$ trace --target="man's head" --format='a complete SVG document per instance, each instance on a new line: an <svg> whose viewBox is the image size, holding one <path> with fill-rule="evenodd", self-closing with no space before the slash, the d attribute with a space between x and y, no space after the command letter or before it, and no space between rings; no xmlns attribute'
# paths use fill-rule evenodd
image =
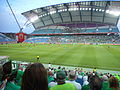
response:
<svg viewBox="0 0 120 90"><path fill-rule="evenodd" d="M75 80L76 79L76 75L75 71L70 71L69 76L69 80Z"/></svg>
<svg viewBox="0 0 120 90"><path fill-rule="evenodd" d="M58 71L56 74L57 81L58 83L61 82L59 83L65 82L66 74L64 71Z"/></svg>

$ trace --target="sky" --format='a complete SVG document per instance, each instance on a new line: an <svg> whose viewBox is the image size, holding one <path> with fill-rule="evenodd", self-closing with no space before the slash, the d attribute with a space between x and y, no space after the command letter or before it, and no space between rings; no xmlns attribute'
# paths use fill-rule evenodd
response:
<svg viewBox="0 0 120 90"><path fill-rule="evenodd" d="M26 19L22 14L21 16L21 13L34 9L46 6L57 4L71 2L75 2L80 0L8 0L14 12L19 23L22 28L23 26L27 20ZM0 32L5 32L9 33L7 32L17 33L19 32L19 28L18 25L17 25L15 20L6 1L7 0L0 0ZM30 25L23 29L23 33L24 32L28 34L34 31L35 30L31 24ZM120 29L120 19L119 22L118 26ZM84 1L90 1L88 0L81 0ZM105 0L100 0L103 1Z"/></svg>

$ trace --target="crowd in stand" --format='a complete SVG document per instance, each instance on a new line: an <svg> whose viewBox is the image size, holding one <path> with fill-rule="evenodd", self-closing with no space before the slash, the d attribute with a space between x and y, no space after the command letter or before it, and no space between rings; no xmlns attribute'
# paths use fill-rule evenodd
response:
<svg viewBox="0 0 120 90"><path fill-rule="evenodd" d="M82 69L76 68L73 70L69 70L64 67L60 67L56 68L49 66L49 68L45 68L43 64L39 63L34 63L26 65L26 69L24 71L23 69L20 65L16 65L18 66L13 70L12 71L11 61L10 61L1 66L0 67L0 90L120 90L120 75L116 74L104 73L99 73L96 68L91 71L85 71Z"/></svg>
<svg viewBox="0 0 120 90"><path fill-rule="evenodd" d="M93 43L102 44L107 44L105 43L110 44L119 44L120 42L120 37L117 35L76 35L72 36L73 35L69 36L61 36L51 37L51 40L49 41L53 42L54 40L54 42L67 43L92 43L95 44Z"/></svg>
<svg viewBox="0 0 120 90"><path fill-rule="evenodd" d="M36 37L30 38L24 42L28 42L41 43L39 42L43 43L41 42L48 43L80 43L87 44L85 43L92 44L120 44L120 37L117 35L66 35L62 36L43 36L35 38Z"/></svg>

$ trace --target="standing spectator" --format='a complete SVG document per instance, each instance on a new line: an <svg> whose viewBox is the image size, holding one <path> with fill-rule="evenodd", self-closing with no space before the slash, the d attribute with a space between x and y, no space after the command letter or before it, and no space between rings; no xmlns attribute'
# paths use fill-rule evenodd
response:
<svg viewBox="0 0 120 90"><path fill-rule="evenodd" d="M35 63L33 64L32 64L26 68L26 69L23 75L22 80L21 90L48 90L48 85L47 76L47 72L43 65L40 63Z"/></svg>

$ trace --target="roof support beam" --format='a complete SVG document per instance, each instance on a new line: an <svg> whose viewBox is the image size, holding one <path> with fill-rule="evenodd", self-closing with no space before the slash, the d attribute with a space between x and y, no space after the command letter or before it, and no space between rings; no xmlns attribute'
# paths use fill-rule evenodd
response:
<svg viewBox="0 0 120 90"><path fill-rule="evenodd" d="M51 13L49 16L50 16L50 20L51 19L53 24L54 24L54 21L52 17L51 18ZM46 14L50 13L46 10L44 9L43 9L41 10L47 13Z"/></svg>
<svg viewBox="0 0 120 90"><path fill-rule="evenodd" d="M94 5L93 1L90 2L91 10L91 21L92 23L93 11L93 5Z"/></svg>
<svg viewBox="0 0 120 90"><path fill-rule="evenodd" d="M45 24L43 20L41 19L43 18L39 18L42 22L45 27Z"/></svg>
<svg viewBox="0 0 120 90"><path fill-rule="evenodd" d="M78 4L79 8L79 12L81 23L82 21L82 17L80 7L81 9L80 4Z"/></svg>
<svg viewBox="0 0 120 90"><path fill-rule="evenodd" d="M54 21L51 15L52 14L49 15L54 25Z"/></svg>
<svg viewBox="0 0 120 90"><path fill-rule="evenodd" d="M107 1L105 7L104 8L103 19L102 23L104 23L105 16L106 10L108 6L110 3L111 2Z"/></svg>
<svg viewBox="0 0 120 90"><path fill-rule="evenodd" d="M66 7L70 17L72 23L72 16L70 10L69 12L69 8L68 5L65 4L64 6Z"/></svg>
<svg viewBox="0 0 120 90"><path fill-rule="evenodd" d="M62 13L58 12L58 8L56 7L52 7L56 9L56 11L59 15L61 19L61 20L63 24L63 19L61 14Z"/></svg>

